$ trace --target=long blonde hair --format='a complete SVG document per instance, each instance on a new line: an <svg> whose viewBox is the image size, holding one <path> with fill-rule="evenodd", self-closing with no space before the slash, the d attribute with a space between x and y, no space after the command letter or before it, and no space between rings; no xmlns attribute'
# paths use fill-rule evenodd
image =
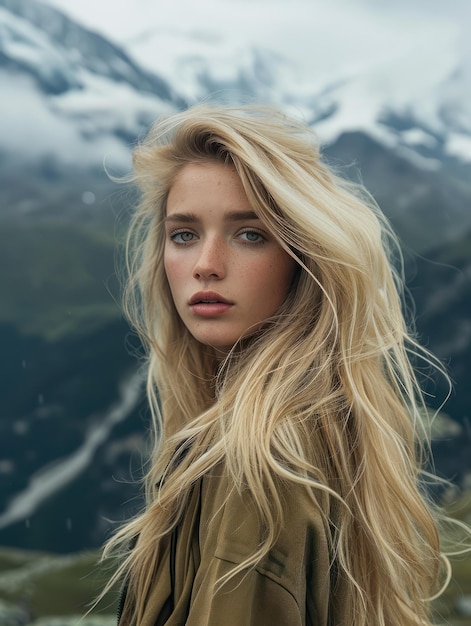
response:
<svg viewBox="0 0 471 626"><path fill-rule="evenodd" d="M125 296L127 314L140 335L149 355L147 390L154 422L154 450L146 480L147 509L118 532L106 547L105 554L140 535L135 549L126 556L116 576L127 575L137 624L142 616L158 551L158 538L170 533L183 515L191 486L221 461L236 488L252 493L266 537L260 550L232 573L254 566L272 547L284 518L277 485L281 479L304 485L331 526L332 557L347 590L345 611L355 626L429 625L430 599L439 589L443 562L435 513L421 482L427 447L423 428L424 402L410 359L422 355L429 364L432 358L418 346L405 324L401 301L400 248L384 217L365 191L337 177L321 160L315 137L308 128L271 109L252 107L225 108L202 105L157 122L141 145L134 150L134 180L141 191L141 200L132 221L128 243L128 281ZM164 230L162 225L169 190L184 164L217 160L235 166L254 211L298 265L295 284L280 308L257 334L241 341L221 365L211 348L201 345L189 334L175 310L163 266Z"/></svg>

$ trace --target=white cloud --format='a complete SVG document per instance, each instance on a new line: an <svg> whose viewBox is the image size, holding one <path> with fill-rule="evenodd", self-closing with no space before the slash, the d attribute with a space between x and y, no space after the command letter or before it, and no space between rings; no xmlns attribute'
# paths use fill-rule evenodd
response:
<svg viewBox="0 0 471 626"><path fill-rule="evenodd" d="M223 0L135 0L48 0L49 4L59 7L78 21L123 45L139 63L163 77L190 102L211 96L233 101L247 97L278 106L305 119L321 118L323 111L336 110L335 114L323 122L317 119L316 128L322 141L331 141L347 127L378 135L387 131L377 121L388 111L412 116L438 133L450 129L456 134L468 134L471 87L471 50L465 22L461 19L471 5L457 0L453 11L444 11L441 3L420 1L413 3L360 0L354 3L347 0ZM104 90L90 83L89 90L55 99L54 110L72 119L76 111L86 110L100 133L112 124L123 124L132 135L135 110L153 111L151 103L117 88ZM42 126L46 128L53 121L48 118ZM51 137L60 135L51 131Z"/></svg>
<svg viewBox="0 0 471 626"><path fill-rule="evenodd" d="M105 154L109 156L110 163L127 167L129 163L129 152L120 140L108 135L88 140L81 135L79 126L60 116L51 108L48 100L36 87L33 81L28 77L15 76L0 70L1 97L0 102L0 111L2 148L12 150L15 154L26 155L32 159L48 154L59 155L63 163L75 163L88 164L102 161ZM87 96L79 92L78 98Z"/></svg>
<svg viewBox="0 0 471 626"><path fill-rule="evenodd" d="M329 73L338 73L339 67L349 71L357 65L412 48L420 41L435 45L446 45L441 35L456 24L460 24L460 12L455 9L448 15L435 16L427 7L429 3L423 2L423 11L410 10L409 3L393 3L365 1L352 3L345 0L273 0L269 2L262 0L250 2L246 0L180 0L81 0L49 0L50 4L57 6L87 26L103 32L108 36L122 43L135 41L136 36L154 30L176 33L194 38L220 37L221 42L231 41L233 45L265 47L301 64L314 78Z"/></svg>

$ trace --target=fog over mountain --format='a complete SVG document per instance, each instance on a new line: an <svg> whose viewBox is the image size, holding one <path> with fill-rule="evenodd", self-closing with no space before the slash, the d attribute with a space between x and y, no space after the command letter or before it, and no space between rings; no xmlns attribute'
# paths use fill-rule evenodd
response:
<svg viewBox="0 0 471 626"><path fill-rule="evenodd" d="M409 163L404 167L444 189L438 195L457 195L444 215L437 211L442 236L447 240L471 225L471 212L467 210L471 153L471 50L456 12L447 17L388 10L383 16L363 2L354 8L342 1L317 3L315 11L310 3L297 0L288 8L279 1L268 11L266 2L245 2L208 0L196 10L193 3L181 0L160 10L160 5L149 1L101 3L93 11L91 1L50 0L94 28L84 26L49 5L33 0L1 0L0 75L3 150L10 154L4 171L17 170L16 160L43 158L43 169L64 173L64 167L78 167L101 171L104 157L109 167L128 168L131 144L144 132L154 118L199 100L252 101L274 104L312 124L324 145L345 144L345 137L366 137L392 158ZM383 168L373 185L389 187L395 180ZM407 209L408 201L396 194L396 214ZM462 182L450 189L447 179L450 174ZM428 246L439 242L431 231ZM423 186L417 184L415 194L424 195ZM251 18L242 31L241 27L249 14Z"/></svg>
<svg viewBox="0 0 471 626"><path fill-rule="evenodd" d="M322 142L332 144L343 132L362 131L425 169L437 169L444 158L471 162L471 46L459 21L459 10L447 17L396 12L377 13L364 3L354 6L341 2L311 4L298 0L289 6L276 2L268 12L265 2L246 3L208 0L195 11L195 4L180 0L160 11L160 5L143 0L132 2L101 3L93 11L91 2L72 3L67 0L51 0L52 4L61 5L94 29L90 31L49 6L33 0L1 0L2 22L1 53L4 141L12 149L51 150L75 140L74 159L122 155L123 147L115 138L126 141L125 150L154 117L200 99L219 98L234 101L259 101L275 104L312 123ZM251 18L243 31L238 30L248 14ZM70 161L71 155L63 150L60 158ZM22 118L22 133L14 130ZM113 44L98 32L112 36ZM183 11L188 20L179 19Z"/></svg>
<svg viewBox="0 0 471 626"><path fill-rule="evenodd" d="M135 197L109 179L102 164L121 174L129 168L132 144L145 133L153 119L201 100L272 103L310 123L319 136L326 158L348 176L364 181L394 225L404 244L409 285L417 304L417 323L422 339L449 364L456 388L434 444L439 472L464 486L469 478L470 439L468 433L471 398L467 381L471 358L470 306L471 238L471 49L465 29L469 2L455 2L452 15L440 2L426 3L426 13L407 3L326 1L203 0L97 2L93 0L0 0L0 292L5 295L0 310L1 378L6 387L0 398L0 543L64 551L98 545L111 527L108 519L120 520L139 504L139 494L130 476L137 476L146 447L148 419L133 350L139 347L121 317L115 265L117 247ZM447 390L441 383L429 382L430 404L437 409Z"/></svg>
<svg viewBox="0 0 471 626"><path fill-rule="evenodd" d="M122 143L133 141L140 130L159 114L184 104L165 80L141 67L127 55L124 49L112 43L99 34L82 27L53 8L31 0L1 0L0 5L0 60L2 151L11 150L14 154L32 157L46 153L58 155L65 163L102 162L104 153L110 152L128 161L128 151Z"/></svg>
<svg viewBox="0 0 471 626"><path fill-rule="evenodd" d="M149 69L165 77L190 100L201 99L218 90L231 90L229 97L251 97L290 107L311 121L317 121L316 128L322 140L332 142L341 131L365 129L394 144L435 146L438 139L448 154L458 154L471 160L471 48L466 30L467 18L471 16L469 3L455 2L452 11L437 3L387 4L383 2L348 2L344 0L309 2L305 0L248 3L240 0L207 0L196 5L188 0L162 4L141 0L131 4L125 0L101 4L102 16L91 10L91 0L78 4L68 0L50 0L90 26L97 28L125 46L129 53ZM422 133L388 133L388 119L391 114L413 120Z"/></svg>

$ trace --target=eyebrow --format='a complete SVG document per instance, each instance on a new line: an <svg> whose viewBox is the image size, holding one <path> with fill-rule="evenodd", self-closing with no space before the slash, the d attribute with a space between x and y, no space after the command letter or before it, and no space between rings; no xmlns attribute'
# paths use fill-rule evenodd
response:
<svg viewBox="0 0 471 626"><path fill-rule="evenodd" d="M224 214L224 221L233 222L251 220L260 220L259 216L254 211L234 211ZM200 220L195 214L189 213L172 213L172 214L164 218L164 222L169 222L192 223L199 222Z"/></svg>

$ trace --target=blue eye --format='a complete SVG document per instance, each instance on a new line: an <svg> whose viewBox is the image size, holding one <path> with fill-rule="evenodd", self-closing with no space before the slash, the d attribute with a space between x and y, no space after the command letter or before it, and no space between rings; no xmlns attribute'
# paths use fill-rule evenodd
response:
<svg viewBox="0 0 471 626"><path fill-rule="evenodd" d="M175 233L171 235L171 240L177 243L187 243L192 241L194 237L194 234L188 231L184 231L176 233Z"/></svg>
<svg viewBox="0 0 471 626"><path fill-rule="evenodd" d="M240 234L244 239L247 243L251 243L258 244L264 243L266 240L264 236L260 233L256 231L250 231L252 230L248 231L245 231Z"/></svg>

